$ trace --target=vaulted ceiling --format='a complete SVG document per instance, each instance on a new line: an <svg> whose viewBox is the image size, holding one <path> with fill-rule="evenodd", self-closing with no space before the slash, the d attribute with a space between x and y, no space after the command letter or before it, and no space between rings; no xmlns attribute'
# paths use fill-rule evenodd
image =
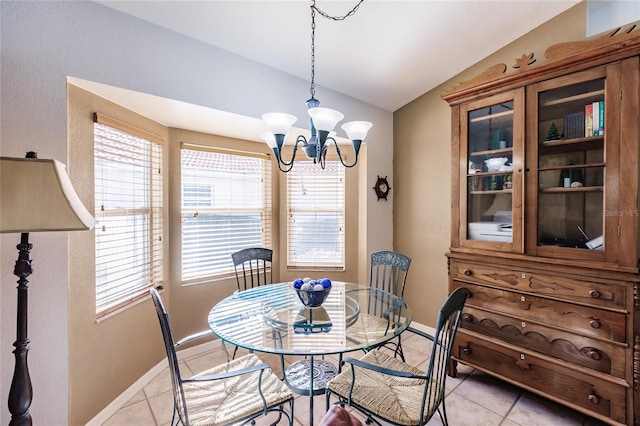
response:
<svg viewBox="0 0 640 426"><path fill-rule="evenodd" d="M441 0L366 0L360 4L355 14L341 21L335 21L316 14L315 71L317 84L390 111L394 111L579 2L579 0ZM309 0L275 1L271 0L157 1L106 1L100 3L304 79L310 80L311 10ZM358 0L317 0L316 6L331 16L344 16L358 4Z"/></svg>

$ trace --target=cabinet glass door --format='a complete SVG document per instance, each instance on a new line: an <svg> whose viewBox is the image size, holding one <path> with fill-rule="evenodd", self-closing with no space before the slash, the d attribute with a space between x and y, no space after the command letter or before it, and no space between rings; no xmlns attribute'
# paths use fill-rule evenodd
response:
<svg viewBox="0 0 640 426"><path fill-rule="evenodd" d="M596 79L538 92L537 201L537 247L557 247L601 251L605 248L603 239L604 217L605 148L605 78Z"/></svg>
<svg viewBox="0 0 640 426"><path fill-rule="evenodd" d="M467 228L466 239L494 242L511 243L513 239L513 194L514 110L514 101L512 99L467 111L467 168L464 174L466 178L466 220Z"/></svg>

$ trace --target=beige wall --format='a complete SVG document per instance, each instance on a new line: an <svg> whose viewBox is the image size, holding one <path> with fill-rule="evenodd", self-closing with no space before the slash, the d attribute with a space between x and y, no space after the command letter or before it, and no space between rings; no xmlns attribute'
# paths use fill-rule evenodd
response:
<svg viewBox="0 0 640 426"><path fill-rule="evenodd" d="M84 233L69 233L69 423L75 425L84 424L153 366L162 359L164 349L160 337L158 322L151 304L147 301L134 306L120 313L96 323L95 298L94 238L87 238ZM90 212L94 210L93 195L94 191L93 170L93 112L99 112L157 135L168 141L168 130L160 125L95 96L72 85L68 85L68 126L70 162L76 165L70 172L76 190ZM165 170L168 164L168 156L165 156ZM165 253L169 249L165 242ZM168 267L164 274L168 277Z"/></svg>
<svg viewBox="0 0 640 426"><path fill-rule="evenodd" d="M70 371L69 376L69 412L70 424L84 424L93 417L165 356L156 316L149 298L96 323L95 298L94 239L83 235L70 233L69 344ZM176 339L207 328L206 318L211 307L236 289L235 278L220 280L185 286L181 284L180 198L174 194L180 194L180 146L182 142L253 152L268 153L265 144L170 128L158 124L75 86L68 85L69 152L72 164L83 165L70 171L78 193L85 200L93 200L93 113L98 112L160 136L166 141L164 153L166 206L165 237L165 290L162 295L171 317L172 330ZM346 170L346 268L344 272L286 271L286 257L278 254L286 252L286 228L278 225L286 219L280 204L285 202L285 176L273 165L273 203L274 221L273 244L275 255L274 281L286 281L302 275L317 276L328 275L337 280L357 281L362 265L358 265L358 243L364 240L358 236L360 217L360 177L366 175L356 168ZM91 212L94 203L86 202L87 207Z"/></svg>
<svg viewBox="0 0 640 426"><path fill-rule="evenodd" d="M394 249L410 256L412 261L405 294L414 312L414 321L434 326L438 311L447 294L448 283L446 253L449 247L451 223L451 190L450 186L451 166L450 142L451 138L451 119L449 106L441 97L442 92L458 82L468 80L494 64L503 63L510 67L524 54L534 53L538 63L543 62L546 48L556 43L584 39L586 28L586 2L582 2L439 86L394 113L394 166L395 190L394 209ZM437 66L436 58L433 66Z"/></svg>

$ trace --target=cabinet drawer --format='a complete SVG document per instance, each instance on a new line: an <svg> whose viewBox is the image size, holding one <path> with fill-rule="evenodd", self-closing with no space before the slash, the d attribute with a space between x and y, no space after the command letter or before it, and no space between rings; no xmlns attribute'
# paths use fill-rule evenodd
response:
<svg viewBox="0 0 640 426"><path fill-rule="evenodd" d="M520 294L513 292L471 284L454 280L452 289L459 287L467 287L472 293L466 304L509 316L513 316L519 321L534 321L542 324L549 325L584 336L610 340L624 343L626 338L626 317L624 313L619 313L533 296Z"/></svg>
<svg viewBox="0 0 640 426"><path fill-rule="evenodd" d="M626 372L625 365L626 359L624 346L582 336L577 335L571 332L550 328L536 322L520 321L518 319L479 309L467 305L464 310L460 327L491 337L537 352L597 371L624 379Z"/></svg>
<svg viewBox="0 0 640 426"><path fill-rule="evenodd" d="M514 270L507 268L488 267L469 263L463 263L455 262L451 270L452 277L466 281L535 294L542 296L547 296L572 302L600 306L612 309L625 309L626 287L621 285L609 284L567 278L556 276Z"/></svg>
<svg viewBox="0 0 640 426"><path fill-rule="evenodd" d="M582 408L586 412L596 413L610 418L622 424L626 424L625 411L626 391L628 387L625 382L615 379L611 381L570 369L541 357L522 352L468 335L462 328L457 336L452 354L454 358L466 364L490 372L552 398L563 400Z"/></svg>

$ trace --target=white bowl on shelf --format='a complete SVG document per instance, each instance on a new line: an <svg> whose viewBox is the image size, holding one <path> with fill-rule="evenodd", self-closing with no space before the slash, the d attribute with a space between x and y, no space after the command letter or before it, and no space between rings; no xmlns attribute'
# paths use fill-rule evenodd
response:
<svg viewBox="0 0 640 426"><path fill-rule="evenodd" d="M492 172L499 171L505 164L508 160L508 158L506 157L497 157L495 158L490 158L486 160L485 161L488 171Z"/></svg>

